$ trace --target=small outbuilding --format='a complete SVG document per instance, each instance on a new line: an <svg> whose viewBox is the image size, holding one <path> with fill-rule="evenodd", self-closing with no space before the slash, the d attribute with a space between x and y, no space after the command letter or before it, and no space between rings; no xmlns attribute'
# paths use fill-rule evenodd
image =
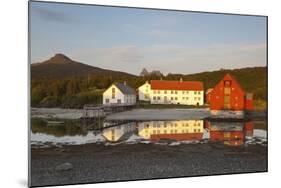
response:
<svg viewBox="0 0 281 188"><path fill-rule="evenodd" d="M104 105L115 104L119 104L132 105L136 104L136 93L134 89L126 84L126 82L122 83L115 83L110 86L103 94L103 103Z"/></svg>

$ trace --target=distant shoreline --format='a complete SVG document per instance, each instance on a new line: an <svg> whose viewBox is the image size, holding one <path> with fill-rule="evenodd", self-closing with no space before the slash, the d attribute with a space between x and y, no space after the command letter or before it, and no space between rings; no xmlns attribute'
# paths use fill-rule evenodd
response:
<svg viewBox="0 0 281 188"><path fill-rule="evenodd" d="M176 120L190 120L195 119L193 120L199 119L231 121L232 120L240 120L257 119L266 120L267 116L267 111L259 111L247 112L244 118L221 118L211 117L211 115L208 108L167 108L161 109L155 108L151 109L143 108L136 108L128 111L119 112L107 115L104 120L115 121L125 120L138 121ZM82 117L83 113L83 109L73 109L51 108L31 108L31 118L59 119L67 119L78 120Z"/></svg>

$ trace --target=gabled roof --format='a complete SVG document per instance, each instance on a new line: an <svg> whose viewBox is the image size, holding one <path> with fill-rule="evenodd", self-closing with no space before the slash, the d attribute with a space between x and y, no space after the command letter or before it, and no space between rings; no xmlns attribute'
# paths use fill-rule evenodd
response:
<svg viewBox="0 0 281 188"><path fill-rule="evenodd" d="M196 91L201 90L199 91L203 90L203 83L199 81L176 81L158 80L151 80L150 82L152 91L153 90L192 90Z"/></svg>
<svg viewBox="0 0 281 188"><path fill-rule="evenodd" d="M241 88L241 86L235 77L229 73L227 73L223 78L222 80L232 80L237 83L237 86L244 92L245 92L243 88L242 86Z"/></svg>
<svg viewBox="0 0 281 188"><path fill-rule="evenodd" d="M135 90L129 86L122 83L114 83L115 86L124 94L136 94Z"/></svg>

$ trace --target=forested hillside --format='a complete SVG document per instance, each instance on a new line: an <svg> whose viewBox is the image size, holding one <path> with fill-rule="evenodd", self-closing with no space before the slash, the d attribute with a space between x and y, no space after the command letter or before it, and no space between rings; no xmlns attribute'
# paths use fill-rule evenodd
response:
<svg viewBox="0 0 281 188"><path fill-rule="evenodd" d="M100 104L102 101L102 92L114 82L122 82L126 81L128 85L136 89L147 80L157 79L170 80L179 80L181 77L184 80L195 80L203 82L205 90L214 86L227 73L234 75L243 88L248 92L253 92L255 100L260 102L265 103L267 96L267 71L266 67L258 67L229 70L221 70L187 75L179 74L169 74L165 76L158 74L151 74L144 76L138 76L127 73L103 69L76 62L61 54L59 54L44 62L31 65L31 103L32 107L54 107L77 108L81 108L84 104L93 103Z"/></svg>

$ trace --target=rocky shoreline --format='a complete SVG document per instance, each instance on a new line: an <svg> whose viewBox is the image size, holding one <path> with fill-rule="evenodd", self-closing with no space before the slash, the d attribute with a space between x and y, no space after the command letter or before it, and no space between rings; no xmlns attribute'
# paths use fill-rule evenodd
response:
<svg viewBox="0 0 281 188"><path fill-rule="evenodd" d="M96 144L72 145L60 147L42 148L35 148L31 149L31 186L59 185L66 184L107 182L112 181L118 181L180 177L207 175L257 172L267 172L267 146L257 145L249 145L246 147L232 147L217 143L210 143L208 144L193 144L172 146L157 144L141 144L110 146Z"/></svg>

